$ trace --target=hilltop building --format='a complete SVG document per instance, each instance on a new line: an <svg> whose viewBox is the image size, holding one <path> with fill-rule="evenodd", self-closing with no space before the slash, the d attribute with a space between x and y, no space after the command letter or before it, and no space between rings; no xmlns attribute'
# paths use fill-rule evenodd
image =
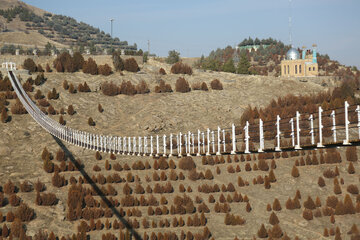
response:
<svg viewBox="0 0 360 240"><path fill-rule="evenodd" d="M281 61L281 76L292 77L298 77L317 76L318 74L318 65L317 60L316 45L313 45L312 55L309 49L307 52L303 46L302 56L301 59L299 53L295 48L291 48L287 53L285 59Z"/></svg>

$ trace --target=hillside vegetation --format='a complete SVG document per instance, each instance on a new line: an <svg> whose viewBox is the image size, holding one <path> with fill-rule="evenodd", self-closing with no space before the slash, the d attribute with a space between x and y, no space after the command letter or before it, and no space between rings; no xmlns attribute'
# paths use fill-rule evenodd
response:
<svg viewBox="0 0 360 240"><path fill-rule="evenodd" d="M31 32L37 32L41 34L49 40L70 46L76 46L80 48L89 47L91 53L102 52L103 49L118 48L124 49L128 51L136 51L137 47L136 44L130 46L127 41L122 41L118 38L111 38L110 34L107 34L99 29L83 22L78 22L73 18L66 16L53 14L48 12L34 11L34 8L21 2L15 1L11 1L14 3L8 8L4 8L0 9L0 23L3 23L5 27L5 32L10 31L20 31L28 33ZM8 2L7 0L1 0L0 3L3 1ZM9 4L4 4L4 6L9 6Z"/></svg>
<svg viewBox="0 0 360 240"><path fill-rule="evenodd" d="M201 68L216 71L230 72L244 74L252 74L268 76L281 76L280 63L282 59L284 59L287 52L290 48L290 46L286 45L282 42L271 38L261 40L257 38L254 40L249 37L238 44L238 49L228 46L223 49L219 48L210 52L209 56L205 57L203 55L196 65ZM327 76L331 75L336 76L344 76L345 71L356 71L356 68L346 67L342 66L339 62L330 59L327 54L321 54L317 53L317 58L319 66L319 71L320 75ZM298 49L299 53L301 54L302 50ZM258 50L254 50L256 46ZM308 54L312 53L310 50Z"/></svg>

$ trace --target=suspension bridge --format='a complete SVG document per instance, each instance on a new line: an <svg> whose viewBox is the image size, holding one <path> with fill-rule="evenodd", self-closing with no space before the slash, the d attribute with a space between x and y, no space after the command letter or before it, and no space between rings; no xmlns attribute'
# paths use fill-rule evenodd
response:
<svg viewBox="0 0 360 240"><path fill-rule="evenodd" d="M8 75L13 88L22 104L31 117L45 130L54 136L70 144L83 148L95 151L126 155L165 157L178 156L194 156L259 153L266 152L275 152L349 145L360 142L360 105L351 105L345 100L344 107L325 111L319 106L317 112L301 114L298 110L294 117L281 119L279 115L272 121L265 121L258 119L256 124L250 124L247 120L243 127L233 124L229 127L210 129L203 131L181 133L146 136L114 136L98 134L77 130L63 125L44 114L26 93L16 75L16 64L11 62L2 63L2 67L7 69Z"/></svg>

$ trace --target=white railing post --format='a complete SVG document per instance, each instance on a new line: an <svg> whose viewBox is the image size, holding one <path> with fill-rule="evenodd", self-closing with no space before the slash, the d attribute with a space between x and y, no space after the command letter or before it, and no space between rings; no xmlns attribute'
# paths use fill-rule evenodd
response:
<svg viewBox="0 0 360 240"><path fill-rule="evenodd" d="M141 156L142 148L142 139L139 135L138 140L138 145L139 149L138 156Z"/></svg>
<svg viewBox="0 0 360 240"><path fill-rule="evenodd" d="M100 150L102 153L103 149L103 137L104 136L100 135Z"/></svg>
<svg viewBox="0 0 360 240"><path fill-rule="evenodd" d="M335 110L333 110L330 115L332 118L332 125L333 125L331 130L333 131L333 140L335 144L337 140L336 131L336 121L335 114Z"/></svg>
<svg viewBox="0 0 360 240"><path fill-rule="evenodd" d="M212 142L212 152L215 153L215 136L214 131L211 131L212 139L211 137L212 141L211 144Z"/></svg>
<svg viewBox="0 0 360 240"><path fill-rule="evenodd" d="M236 145L235 130L235 126L236 125L232 124L232 149L231 154L236 154Z"/></svg>
<svg viewBox="0 0 360 240"><path fill-rule="evenodd" d="M264 138L263 123L262 119L259 119L259 147L258 152L263 152L264 146Z"/></svg>
<svg viewBox="0 0 360 240"><path fill-rule="evenodd" d="M179 150L178 156L181 157L182 155L182 134L180 131L179 136L179 143L178 147L179 145L179 149L178 152Z"/></svg>
<svg viewBox="0 0 360 240"><path fill-rule="evenodd" d="M103 137L104 143L104 147L103 152L107 153L106 152L108 146L106 145L108 145L107 136L105 136Z"/></svg>
<svg viewBox="0 0 360 240"><path fill-rule="evenodd" d="M217 136L217 150L216 155L221 155L220 151L221 147L221 143L220 134L221 130L219 126L218 125Z"/></svg>
<svg viewBox="0 0 360 240"><path fill-rule="evenodd" d="M136 155L137 146L136 145L136 137L133 137L133 155Z"/></svg>
<svg viewBox="0 0 360 240"><path fill-rule="evenodd" d="M172 139L173 135L171 132L169 141L170 143L170 152L169 157L171 157L173 153L173 144Z"/></svg>
<svg viewBox="0 0 360 240"><path fill-rule="evenodd" d="M200 133L202 134L202 142L203 152L205 155L206 150L205 149L205 133L204 132Z"/></svg>
<svg viewBox="0 0 360 240"><path fill-rule="evenodd" d="M131 137L128 137L128 154L126 155L130 155L131 151Z"/></svg>
<svg viewBox="0 0 360 240"><path fill-rule="evenodd" d="M187 156L189 156L188 149L188 135L186 134L184 134L185 148L185 152Z"/></svg>
<svg viewBox="0 0 360 240"><path fill-rule="evenodd" d="M206 155L210 155L210 130L211 129L207 128L207 150Z"/></svg>
<svg viewBox="0 0 360 240"><path fill-rule="evenodd" d="M188 156L191 156L191 133L189 130L188 135Z"/></svg>
<svg viewBox="0 0 360 240"><path fill-rule="evenodd" d="M112 136L109 136L108 140L109 138L109 151L107 152L112 153L113 149L112 148Z"/></svg>
<svg viewBox="0 0 360 240"><path fill-rule="evenodd" d="M160 136L156 135L156 155L154 156L159 157L159 137Z"/></svg>
<svg viewBox="0 0 360 240"><path fill-rule="evenodd" d="M144 152L143 156L146 156L147 152L147 136L142 137L144 138Z"/></svg>
<svg viewBox="0 0 360 240"><path fill-rule="evenodd" d="M309 134L311 135L311 144L313 145L315 144L314 139L314 126L313 119L313 115L311 114L309 118L310 122L310 130Z"/></svg>
<svg viewBox="0 0 360 240"><path fill-rule="evenodd" d="M223 151L225 154L226 150L226 145L225 136L226 138L225 133L225 129L222 130L223 142L222 140L223 146Z"/></svg>
<svg viewBox="0 0 360 240"><path fill-rule="evenodd" d="M249 132L249 123L250 122L246 121L246 124L244 128L245 132L245 149L244 153L246 154L250 153L249 148L249 137L250 139Z"/></svg>
<svg viewBox="0 0 360 240"><path fill-rule="evenodd" d="M195 154L195 142L194 133L191 134L192 140L192 153Z"/></svg>
<svg viewBox="0 0 360 240"><path fill-rule="evenodd" d="M357 126L358 128L358 137L360 140L360 107L358 104L357 107L355 111L357 112L358 122Z"/></svg>
<svg viewBox="0 0 360 240"><path fill-rule="evenodd" d="M319 117L318 115L319 121L318 125L319 131L319 142L317 144L318 149L320 147L324 147L322 140L322 131L323 127L322 122L322 116L323 108L322 110L321 106L319 106Z"/></svg>
<svg viewBox="0 0 360 240"><path fill-rule="evenodd" d="M90 149L93 150L94 146L93 140L93 136L94 135L90 134Z"/></svg>
<svg viewBox="0 0 360 240"><path fill-rule="evenodd" d="M199 128L198 131L198 138L197 136L198 143L198 147L197 151L198 149L197 156L199 156L201 155L201 141L200 136L201 134ZM359 121L360 123L360 120Z"/></svg>
<svg viewBox="0 0 360 240"><path fill-rule="evenodd" d="M176 135L177 145L177 150L178 156L180 156L179 147L179 134Z"/></svg>
<svg viewBox="0 0 360 240"><path fill-rule="evenodd" d="M118 153L119 155L122 151L122 141L121 143L122 138L120 137L118 137L118 146L119 150Z"/></svg>
<svg viewBox="0 0 360 240"><path fill-rule="evenodd" d="M150 136L150 156L153 156L153 136Z"/></svg>
<svg viewBox="0 0 360 240"><path fill-rule="evenodd" d="M348 109L349 105L347 101L345 101L345 128L345 140L343 141L343 145L351 145L351 143L349 141L349 123L350 123L348 119Z"/></svg>
<svg viewBox="0 0 360 240"><path fill-rule="evenodd" d="M277 139L277 146L275 147L275 151L281 151L280 142L281 133L280 130L280 121L281 119L279 115L277 115L277 123L276 121L277 133L276 137Z"/></svg>
<svg viewBox="0 0 360 240"><path fill-rule="evenodd" d="M164 133L163 138L163 155L165 158L166 154L166 136Z"/></svg>
<svg viewBox="0 0 360 240"><path fill-rule="evenodd" d="M100 136L96 135L96 151L99 151L99 137Z"/></svg>
<svg viewBox="0 0 360 240"><path fill-rule="evenodd" d="M291 126L291 135L290 133L292 140L292 145L294 148L295 144L295 140L294 127L294 121L292 117L289 122Z"/></svg>
<svg viewBox="0 0 360 240"><path fill-rule="evenodd" d="M299 150L300 148L301 150L300 141L300 134L301 128L300 130L300 125L299 120L300 122L300 114L297 110L296 115L296 120L297 136L297 143L295 147L295 149Z"/></svg>
<svg viewBox="0 0 360 240"><path fill-rule="evenodd" d="M123 150L122 155L126 155L125 154L127 151L126 137L124 135L123 140Z"/></svg>

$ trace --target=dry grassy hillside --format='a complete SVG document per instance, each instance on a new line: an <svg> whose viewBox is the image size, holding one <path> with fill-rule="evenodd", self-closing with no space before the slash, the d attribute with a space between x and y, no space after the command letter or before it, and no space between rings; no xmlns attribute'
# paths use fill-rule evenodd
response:
<svg viewBox="0 0 360 240"><path fill-rule="evenodd" d="M24 48L33 48L37 47L40 48L44 48L45 46L48 42L53 45L57 47L58 49L67 48L68 46L58 43L47 38L37 32L27 32L29 33L21 32L2 32L0 35L0 47L3 45L9 45L13 44L17 46L19 45L20 46Z"/></svg>
<svg viewBox="0 0 360 240"><path fill-rule="evenodd" d="M136 156L101 154L101 160L94 152L65 144L58 143L27 115L10 114L12 118L9 123L0 123L0 129L3 136L0 140L0 185L6 199L13 198L8 183L9 178L19 189L25 179L33 185L39 180L47 186L45 192L40 194L40 199L48 200L43 193L54 193L58 199L53 206L39 206L36 191L25 192L20 189L16 194L22 201L35 210L36 216L26 224L26 234L34 236L40 228L60 236L70 236L78 231L81 223L92 239L100 239L103 234L110 233L121 239L125 231L118 222L125 219L140 236L157 234L150 239L165 239L158 234L173 232L181 239L183 233L190 239L199 232L195 239L213 238L218 239L250 239L266 235L276 239L287 236L293 239L297 236L301 239L325 239L325 231L333 238L336 233L338 239L350 239L349 231L354 223L359 229L360 199L354 188L359 188L359 164L355 148L351 150L348 158L345 147L328 151L323 150L261 155L257 154L202 158L193 157L197 173L183 169L191 165L176 157L164 160ZM199 81L208 83L217 77L222 83L225 90L193 91L186 93L156 93L152 90L161 78L175 89L175 82L179 75L158 75L161 66L169 73L170 66L155 60L141 66L141 73L113 74L107 77L90 75L82 73L45 73L46 81L42 86L36 86L32 96L39 88L45 96L51 89L56 88L60 99L48 101L58 111L72 104L76 113L71 116L67 113L63 115L67 126L100 134L128 135L158 134L223 126L228 128L232 122L238 122L243 111L247 105L261 107L267 105L271 99L291 93L299 95L324 91L337 84L331 79L307 79L306 83L295 79L287 79L195 71L192 76L183 76L192 84ZM151 93L132 96L120 95L108 97L98 89L105 80L119 84L124 80L129 80L135 84L144 79L149 85ZM64 79L76 86L86 81L92 92L72 94L62 88ZM9 204L0 207L0 212L5 216L11 211L16 212L19 207ZM72 171L76 158L83 164L83 171ZM0 218L0 226L17 227L4 218ZM87 124L88 117L94 118L96 126L92 127ZM103 199L116 206L111 212ZM76 182L81 182L82 190L70 186ZM324 179L325 186L317 184L320 176ZM86 195L86 200L79 206L77 201ZM351 159L355 174L349 171L350 163ZM43 152L45 146L54 158ZM58 122L60 114L50 116ZM104 110L101 114L98 110L99 102ZM9 100L9 110L16 100ZM62 157L61 148L66 151L66 158ZM293 173L295 164L300 176ZM62 187L62 176L68 182ZM50 162L56 165L54 174ZM338 200L345 201L346 208L341 204ZM263 224L266 230L258 232ZM353 205L353 210L349 205L349 198ZM49 173L44 172L44 164ZM24 80L29 76L21 75ZM87 175L91 178L84 182ZM314 201L315 207L308 198Z"/></svg>

